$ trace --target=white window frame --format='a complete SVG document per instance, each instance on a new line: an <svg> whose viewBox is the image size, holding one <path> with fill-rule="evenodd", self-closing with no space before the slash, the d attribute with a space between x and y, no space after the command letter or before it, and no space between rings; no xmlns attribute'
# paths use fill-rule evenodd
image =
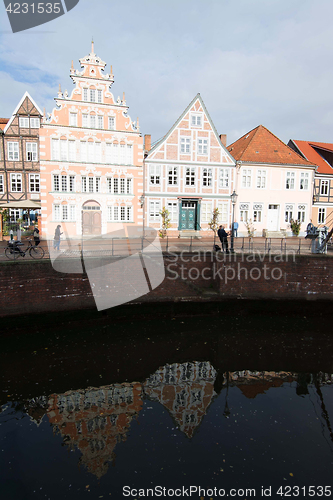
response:
<svg viewBox="0 0 333 500"><path fill-rule="evenodd" d="M177 186L178 184L178 177L179 179L178 172L178 167L176 166L168 166L168 178L167 180L168 186Z"/></svg>
<svg viewBox="0 0 333 500"><path fill-rule="evenodd" d="M229 186L229 176L230 170L227 168L220 168L219 171L219 188L228 188Z"/></svg>
<svg viewBox="0 0 333 500"><path fill-rule="evenodd" d="M97 115L97 123L98 127L96 128L100 129L104 129L104 115Z"/></svg>
<svg viewBox="0 0 333 500"><path fill-rule="evenodd" d="M247 189L251 188L252 184L252 169L244 168L243 167L241 175L242 183L242 188Z"/></svg>
<svg viewBox="0 0 333 500"><path fill-rule="evenodd" d="M259 189L266 189L266 185L267 185L266 181L267 177L267 171L262 169L258 169L256 173L256 188Z"/></svg>
<svg viewBox="0 0 333 500"><path fill-rule="evenodd" d="M239 206L239 218L240 222L244 222L245 223L249 220L249 216L250 204L248 203L241 203Z"/></svg>
<svg viewBox="0 0 333 500"><path fill-rule="evenodd" d="M190 154L191 150L191 138L189 137L180 137L180 153L183 154Z"/></svg>
<svg viewBox="0 0 333 500"><path fill-rule="evenodd" d="M40 174L29 174L29 189L30 193L39 193L40 191Z"/></svg>
<svg viewBox="0 0 333 500"><path fill-rule="evenodd" d="M149 221L154 222L160 222L161 218L161 216L159 212L161 211L161 202L159 201L153 200L149 200Z"/></svg>
<svg viewBox="0 0 333 500"><path fill-rule="evenodd" d="M206 168L206 167L202 169L202 186L205 187L212 187L213 185L213 169L211 168Z"/></svg>
<svg viewBox="0 0 333 500"><path fill-rule="evenodd" d="M8 161L19 161L19 143L15 141L9 141L11 142L7 142L7 155Z"/></svg>
<svg viewBox="0 0 333 500"><path fill-rule="evenodd" d="M37 129L41 128L40 127L40 118L38 117L30 117L30 128Z"/></svg>
<svg viewBox="0 0 333 500"><path fill-rule="evenodd" d="M88 88L83 88L83 94L82 99L83 101L88 102Z"/></svg>
<svg viewBox="0 0 333 500"><path fill-rule="evenodd" d="M96 102L96 89L91 89L90 87L89 92L89 101L92 102Z"/></svg>
<svg viewBox="0 0 333 500"><path fill-rule="evenodd" d="M70 112L69 115L69 126L73 126L76 127L77 125L77 113Z"/></svg>
<svg viewBox="0 0 333 500"><path fill-rule="evenodd" d="M37 142L27 142L26 145L26 161L30 161L34 162L38 161L38 157Z"/></svg>
<svg viewBox="0 0 333 500"><path fill-rule="evenodd" d="M22 174L20 173L11 173L10 176L10 180L11 192L22 192Z"/></svg>
<svg viewBox="0 0 333 500"><path fill-rule="evenodd" d="M306 221L306 217L307 205L305 204L298 204L297 211L297 220L302 223L303 223Z"/></svg>
<svg viewBox="0 0 333 500"><path fill-rule="evenodd" d="M263 220L263 204L261 203L254 203L253 206L253 215L252 219L254 223L261 223Z"/></svg>
<svg viewBox="0 0 333 500"><path fill-rule="evenodd" d="M196 180L196 168L194 167L185 167L185 185L188 186L195 186Z"/></svg>
<svg viewBox="0 0 333 500"><path fill-rule="evenodd" d="M82 127L85 128L89 128L89 117L88 119L89 115L87 113L83 113L82 116Z"/></svg>
<svg viewBox="0 0 333 500"><path fill-rule="evenodd" d="M115 124L115 117L111 116L109 116L108 119L108 130L114 130L116 129Z"/></svg>
<svg viewBox="0 0 333 500"><path fill-rule="evenodd" d="M286 189L289 190L294 190L295 188L295 182L296 178L295 173L296 172L288 171L286 173Z"/></svg>
<svg viewBox="0 0 333 500"><path fill-rule="evenodd" d="M90 117L89 121L89 125L91 129L96 129L96 115L91 114Z"/></svg>
<svg viewBox="0 0 333 500"><path fill-rule="evenodd" d="M326 220L326 207L322 207L318 209L318 224L324 224Z"/></svg>
<svg viewBox="0 0 333 500"><path fill-rule="evenodd" d="M126 164L128 165L132 165L133 163L133 148L132 144L127 144L126 147Z"/></svg>
<svg viewBox="0 0 333 500"><path fill-rule="evenodd" d="M327 196L329 192L330 182L329 180L320 180L320 195L323 196Z"/></svg>
<svg viewBox="0 0 333 500"><path fill-rule="evenodd" d="M168 201L167 204L167 209L169 213L170 218L170 222L177 223L179 218L179 213L178 211L179 207L179 203L176 201Z"/></svg>
<svg viewBox="0 0 333 500"><path fill-rule="evenodd" d="M301 171L300 176L300 187L299 185L300 190L305 190L306 192L309 188L309 174L308 172L302 173Z"/></svg>
<svg viewBox="0 0 333 500"><path fill-rule="evenodd" d="M286 204L285 207L285 222L290 223L291 219L294 219L294 204Z"/></svg>
<svg viewBox="0 0 333 500"><path fill-rule="evenodd" d="M99 103L103 103L103 91L99 89L97 91L97 102Z"/></svg>
<svg viewBox="0 0 333 500"><path fill-rule="evenodd" d="M203 223L208 223L211 221L212 215L212 202L210 201L205 201L201 203L200 212L201 225Z"/></svg>
<svg viewBox="0 0 333 500"><path fill-rule="evenodd" d="M203 125L203 115L200 113L191 113L191 117L190 126L195 128L199 128L201 129Z"/></svg>
<svg viewBox="0 0 333 500"><path fill-rule="evenodd" d="M161 165L149 165L149 184L152 185L160 185L161 183Z"/></svg>
<svg viewBox="0 0 333 500"><path fill-rule="evenodd" d="M19 120L19 127L22 128L29 128L29 117L21 117L20 115Z"/></svg>
<svg viewBox="0 0 333 500"><path fill-rule="evenodd" d="M208 139L206 138L198 138L197 141L197 154L201 156L208 156Z"/></svg>
<svg viewBox="0 0 333 500"><path fill-rule="evenodd" d="M218 220L219 224L227 224L228 222L228 202L219 202L217 207L219 211Z"/></svg>

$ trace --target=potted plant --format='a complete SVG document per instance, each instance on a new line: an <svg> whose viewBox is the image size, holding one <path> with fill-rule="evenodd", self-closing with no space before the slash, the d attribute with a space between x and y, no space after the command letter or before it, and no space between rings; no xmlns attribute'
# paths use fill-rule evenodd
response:
<svg viewBox="0 0 333 500"><path fill-rule="evenodd" d="M294 236L299 236L301 226L301 222L298 220L291 219L290 222L290 227Z"/></svg>

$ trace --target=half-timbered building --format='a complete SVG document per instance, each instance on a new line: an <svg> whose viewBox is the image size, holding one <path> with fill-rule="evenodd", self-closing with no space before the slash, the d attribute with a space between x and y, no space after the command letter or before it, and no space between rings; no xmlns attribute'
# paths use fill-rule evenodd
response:
<svg viewBox="0 0 333 500"><path fill-rule="evenodd" d="M4 126L1 136L0 169L0 203L21 202L23 207L25 201L29 200L40 201L40 157L39 136L40 124L42 113L40 109L28 92L26 92L18 104L11 117ZM14 208L10 208L10 220L17 220L22 214L22 209ZM7 121L2 118L2 122Z"/></svg>
<svg viewBox="0 0 333 500"><path fill-rule="evenodd" d="M201 236L209 231L209 223L214 209L219 208L220 223L230 227L230 196L232 192L232 179L235 161L222 142L208 113L201 96L198 93L164 137L152 147L145 141L144 181L145 187L145 217L148 227L161 228L161 212L164 207L168 210L171 220L170 235L183 236Z"/></svg>

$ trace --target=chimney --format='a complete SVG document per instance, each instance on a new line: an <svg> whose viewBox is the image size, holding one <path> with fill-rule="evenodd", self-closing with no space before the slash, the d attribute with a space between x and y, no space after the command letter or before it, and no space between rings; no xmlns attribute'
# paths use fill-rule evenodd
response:
<svg viewBox="0 0 333 500"><path fill-rule="evenodd" d="M144 150L146 151L150 151L151 147L151 135L145 134L144 139Z"/></svg>
<svg viewBox="0 0 333 500"><path fill-rule="evenodd" d="M225 134L220 134L220 137L219 135L221 143L226 147L227 143L227 135Z"/></svg>

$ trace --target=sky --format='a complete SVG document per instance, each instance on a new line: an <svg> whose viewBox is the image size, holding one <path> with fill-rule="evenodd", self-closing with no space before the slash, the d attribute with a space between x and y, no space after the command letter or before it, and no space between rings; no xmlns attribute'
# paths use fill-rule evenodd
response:
<svg viewBox="0 0 333 500"><path fill-rule="evenodd" d="M259 125L263 125L286 143L291 139L333 142L333 32L332 28L333 0L80 0L76 7L62 16L41 26L17 33L13 33L2 1L0 7L0 117L10 117L24 93L28 91L41 109L51 112L59 85L70 92L74 87L68 73L73 59L75 69L80 69L79 59L90 53L92 37L96 54L107 63L107 72L112 64L115 81L111 89L116 99L125 92L130 117L134 121L139 117L141 134L152 134L152 141L156 141L165 135L195 96L199 92L219 134L227 134L228 145Z"/></svg>

